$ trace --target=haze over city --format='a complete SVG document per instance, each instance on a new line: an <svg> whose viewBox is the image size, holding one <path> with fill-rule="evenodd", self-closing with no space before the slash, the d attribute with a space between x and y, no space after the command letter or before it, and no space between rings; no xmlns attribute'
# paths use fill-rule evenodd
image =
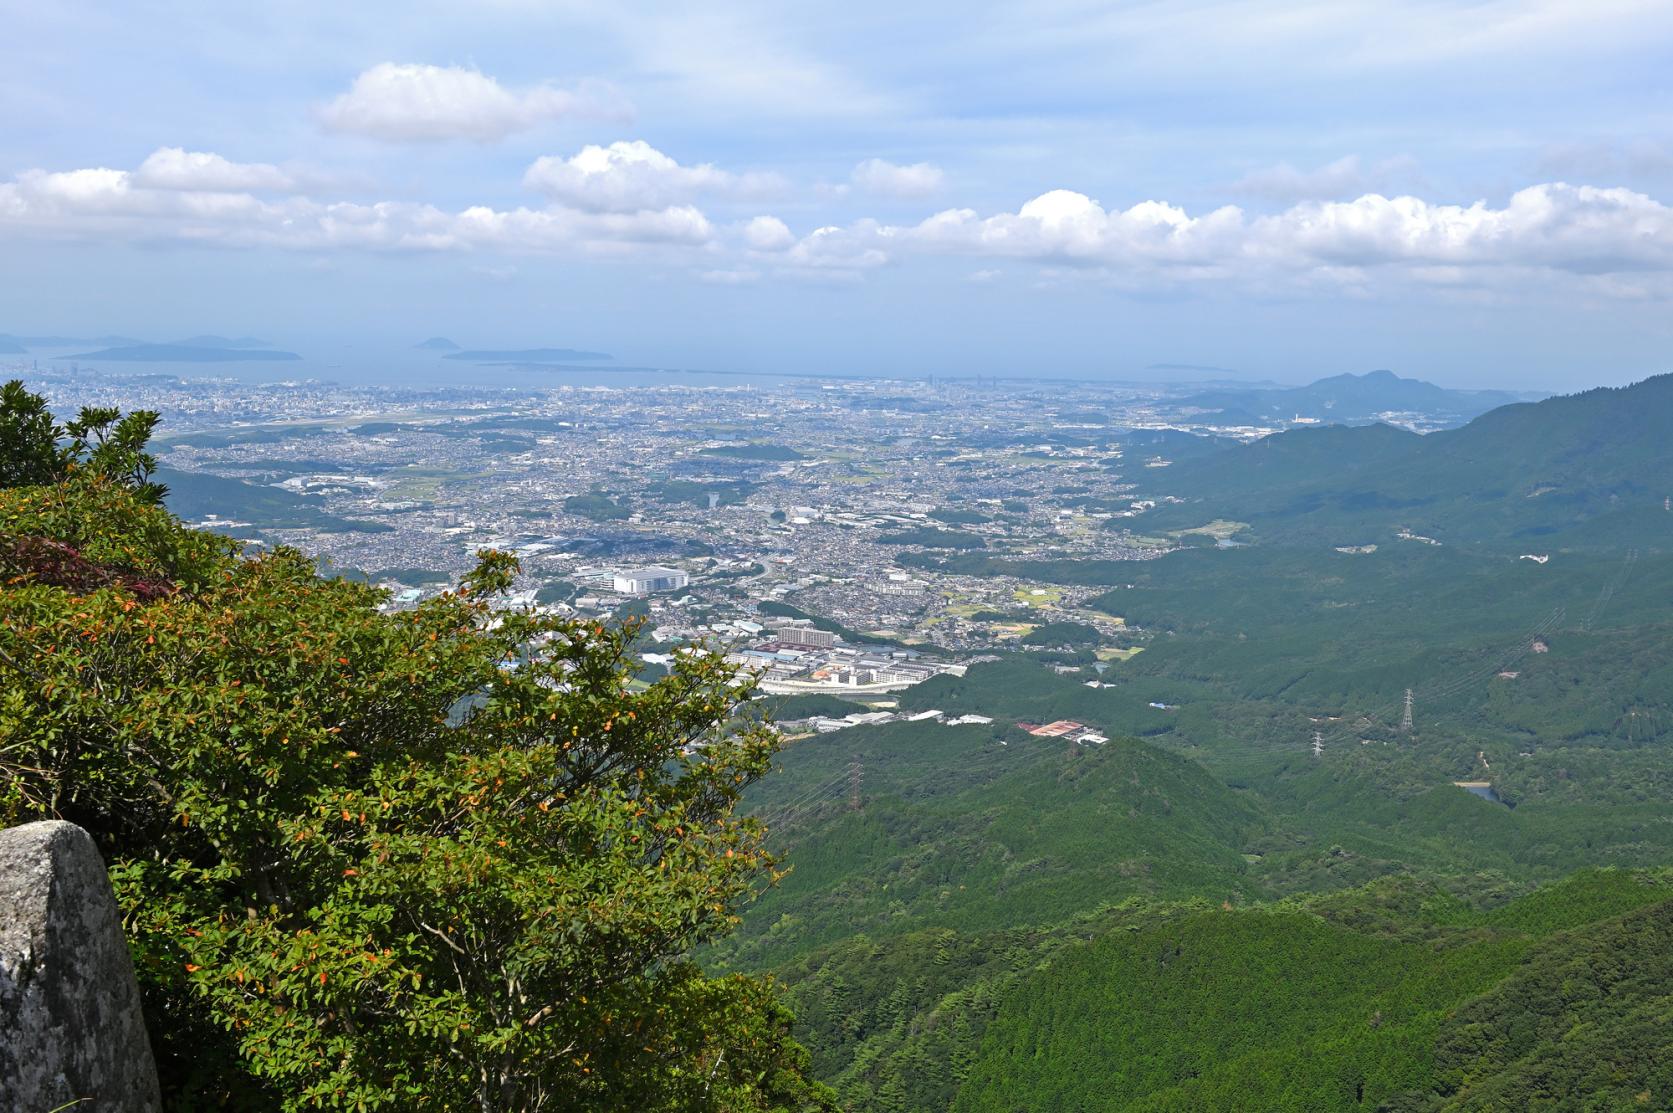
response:
<svg viewBox="0 0 1673 1113"><path fill-rule="evenodd" d="M1455 1113L1673 1111L1673 21L1670 0L1109 0L709 3L0 0L0 859L0 1110L138 1113Z"/></svg>
<svg viewBox="0 0 1673 1113"><path fill-rule="evenodd" d="M11 276L0 332L170 339L195 333L254 334L307 355L448 336L469 348L569 347L610 353L619 364L799 373L1265 379L1291 383L1379 367L1457 387L1565 390L1626 383L1664 369L1673 327L1673 124L1664 108L1673 7L1641 2L1026 5L731 5L673 14L617 4L211 6L5 3L0 60L0 235Z"/></svg>

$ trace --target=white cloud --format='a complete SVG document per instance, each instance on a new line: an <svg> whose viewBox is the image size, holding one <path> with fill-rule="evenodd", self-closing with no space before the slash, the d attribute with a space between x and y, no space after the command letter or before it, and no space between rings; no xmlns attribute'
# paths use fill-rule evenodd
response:
<svg viewBox="0 0 1673 1113"><path fill-rule="evenodd" d="M778 217L762 215L718 229L686 196L703 191L739 196L762 185L708 166L684 166L640 142L588 148L570 160L544 159L529 169L528 180L553 196L548 207L443 207L415 201L343 202L278 191L292 182L286 173L266 163L236 163L214 153L162 148L133 171L101 167L55 172L31 169L0 185L0 240L26 237L306 250L443 251L600 256L650 255L690 265L708 282L751 281L758 271L847 282L889 263L923 255L974 259L972 281L997 277L1001 259L1031 263L1064 281L1079 273L1135 291L1228 282L1252 289L1303 289L1369 297L1388 283L1481 294L1536 282L1603 298L1673 295L1673 207L1636 190L1549 183L1521 189L1504 202L1461 205L1372 193L1341 201L1308 201L1263 216L1232 205L1195 213L1156 199L1112 209L1074 190L1049 190L1010 212L983 215L971 209L949 208L915 224L891 225L870 219L819 228L797 239Z"/></svg>
<svg viewBox="0 0 1673 1113"><path fill-rule="evenodd" d="M621 118L627 109L598 85L572 91L544 84L518 91L501 86L495 79L474 69L416 64L381 63L361 73L349 89L321 109L320 118L328 129L390 141L436 141L463 138L487 143L547 121L572 116Z"/></svg>
<svg viewBox="0 0 1673 1113"><path fill-rule="evenodd" d="M1467 206L1433 204L1414 197L1387 198L1373 193L1352 201L1301 205L1278 216L1262 218L1251 224L1251 242L1274 254L1289 253L1304 263L1372 266L1398 264L1476 267L1495 266L1537 267L1582 274L1673 269L1673 209L1639 192L1555 183L1530 187L1516 192L1502 209L1480 202Z"/></svg>
<svg viewBox="0 0 1673 1113"><path fill-rule="evenodd" d="M133 174L133 184L151 189L229 192L290 192L297 187L292 176L274 165L263 163L237 163L211 152L189 152L175 146L156 149Z"/></svg>
<svg viewBox="0 0 1673 1113"><path fill-rule="evenodd" d="M744 227L743 234L746 244L753 250L761 252L778 252L790 248L796 241L788 226L780 219L770 216L758 216L749 221Z"/></svg>
<svg viewBox="0 0 1673 1113"><path fill-rule="evenodd" d="M470 207L457 212L415 202L359 203L324 201L298 195L272 201L248 192L153 187L138 174L105 167L55 173L31 170L0 186L0 234L7 232L50 238L178 242L230 247L272 247L290 249L440 250L616 254L649 248L689 249L709 246L716 231L701 211L686 204L633 212L589 212L559 207L549 209Z"/></svg>
<svg viewBox="0 0 1673 1113"><path fill-rule="evenodd" d="M889 226L866 220L844 228L823 228L800 241L788 255L802 266L870 268L907 253L1022 259L1050 266L1070 266L1120 279L1172 284L1220 280L1266 282L1274 278L1339 286L1367 283L1378 270L1428 282L1495 281L1510 273L1582 276L1640 272L1673 273L1673 208L1638 192L1552 183L1520 190L1501 208L1436 204L1416 198L1368 194L1347 202L1304 202L1276 215L1251 217L1232 205L1194 216L1176 206L1153 200L1109 211L1084 194L1058 189L1034 198L1015 212L983 217L969 209L949 209L912 226Z"/></svg>
<svg viewBox="0 0 1673 1113"><path fill-rule="evenodd" d="M944 172L928 162L905 165L898 165L876 158L870 158L857 165L851 175L851 181L859 189L884 196L907 199L928 197L940 192L944 184Z"/></svg>
<svg viewBox="0 0 1673 1113"><path fill-rule="evenodd" d="M686 166L641 140L615 142L606 147L590 144L568 159L544 155L525 172L524 184L567 206L593 212L630 212L673 204L705 193L738 198L764 197L783 191L786 184L779 175L759 173L732 174L708 164Z"/></svg>
<svg viewBox="0 0 1673 1113"><path fill-rule="evenodd" d="M945 210L910 228L882 230L888 237L925 251L1027 258L1051 263L1092 264L1144 260L1154 263L1211 267L1220 265L1238 250L1242 217L1240 210L1230 206L1193 218L1176 206L1154 201L1145 201L1124 211L1106 210L1086 195L1067 190L1052 190L1028 202L1016 212L982 218L969 209Z"/></svg>
<svg viewBox="0 0 1673 1113"><path fill-rule="evenodd" d="M834 226L820 227L801 239L786 253L786 260L793 269L804 271L840 272L852 275L888 264L890 257L885 245L898 234L899 230L887 228L874 221L864 220L846 229Z"/></svg>

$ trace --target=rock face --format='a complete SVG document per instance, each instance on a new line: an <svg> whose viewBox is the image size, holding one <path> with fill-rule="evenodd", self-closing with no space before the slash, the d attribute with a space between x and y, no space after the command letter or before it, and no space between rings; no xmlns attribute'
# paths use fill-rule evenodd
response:
<svg viewBox="0 0 1673 1113"><path fill-rule="evenodd" d="M76 1110L152 1113L161 1109L157 1076L141 1012L138 987L104 864L92 838L81 828L66 822L40 822L0 831L0 1109L22 1113L45 1113L76 1102Z"/></svg>

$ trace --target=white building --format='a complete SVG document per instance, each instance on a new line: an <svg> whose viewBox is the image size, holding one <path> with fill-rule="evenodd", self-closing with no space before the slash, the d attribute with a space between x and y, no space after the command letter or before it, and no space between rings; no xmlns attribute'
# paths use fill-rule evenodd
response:
<svg viewBox="0 0 1673 1113"><path fill-rule="evenodd" d="M686 587L689 583L689 576L683 571L657 566L619 571L614 573L612 579L613 589L616 593L626 595L640 595L663 591L678 590Z"/></svg>
<svg viewBox="0 0 1673 1113"><path fill-rule="evenodd" d="M804 646L818 648L831 648L838 644L839 639L834 633L816 628L810 625L794 624L786 624L773 628L774 638L782 644Z"/></svg>

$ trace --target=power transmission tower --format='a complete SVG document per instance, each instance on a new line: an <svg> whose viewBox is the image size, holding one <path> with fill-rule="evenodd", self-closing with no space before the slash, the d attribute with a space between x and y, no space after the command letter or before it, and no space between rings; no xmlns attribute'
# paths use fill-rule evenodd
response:
<svg viewBox="0 0 1673 1113"><path fill-rule="evenodd" d="M850 810L857 811L861 809L861 788L863 772L863 766L861 760L856 757L849 763L849 798L848 805Z"/></svg>
<svg viewBox="0 0 1673 1113"><path fill-rule="evenodd" d="M1413 731L1413 690L1409 688L1405 690L1403 713L1400 728L1400 732L1408 734Z"/></svg>
<svg viewBox="0 0 1673 1113"><path fill-rule="evenodd" d="M1313 731L1312 752L1315 758L1321 757L1324 750L1324 743L1322 731Z"/></svg>

